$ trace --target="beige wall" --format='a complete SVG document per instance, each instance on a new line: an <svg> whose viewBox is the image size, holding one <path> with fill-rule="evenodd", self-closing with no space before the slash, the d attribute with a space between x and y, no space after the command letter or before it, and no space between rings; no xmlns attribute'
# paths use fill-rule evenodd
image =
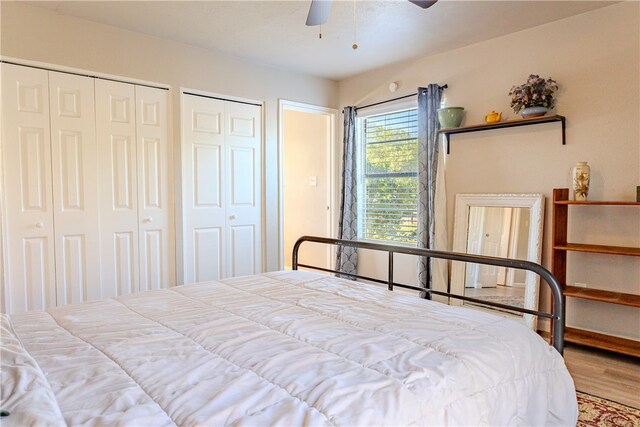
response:
<svg viewBox="0 0 640 427"><path fill-rule="evenodd" d="M279 236L278 223L278 207L277 102L279 98L334 108L337 103L337 83L255 63L195 47L58 14L20 2L1 2L1 38L0 53L4 56L42 62L166 84L172 86L173 128L173 139L176 147L175 164L179 166L179 89L183 87L232 96L264 101L264 138L265 178L264 183L266 254L266 270L278 269Z"/></svg>
<svg viewBox="0 0 640 427"><path fill-rule="evenodd" d="M588 161L592 169L591 199L635 200L635 187L640 184L640 2L623 2L587 13L446 53L393 65L341 81L339 87L340 105L360 105L415 92L416 87L431 83L448 84L445 96L447 106L465 106L465 124L482 123L485 115L493 109L503 112L503 120L516 117L509 105L508 92L512 85L522 83L531 72L556 79L560 86L556 112L567 117L567 146L561 145L559 124L540 125L452 136L451 155L447 156L446 178L449 218L453 218L454 199L456 193L544 193L547 197L543 257L543 265L550 266L551 197L553 188L570 187L570 170L577 161ZM570 208L570 240L600 244L640 246L640 224L636 207ZM590 285L640 294L640 258L569 253L568 283L585 282ZM619 335L640 339L640 309L578 300L568 302L568 324ZM387 88L391 81L399 81L399 91L391 95ZM549 294L543 292L542 303L546 305Z"/></svg>

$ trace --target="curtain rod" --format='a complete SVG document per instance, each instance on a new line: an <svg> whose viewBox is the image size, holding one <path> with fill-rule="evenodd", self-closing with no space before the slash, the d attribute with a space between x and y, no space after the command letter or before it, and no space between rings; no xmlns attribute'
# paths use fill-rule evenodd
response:
<svg viewBox="0 0 640 427"><path fill-rule="evenodd" d="M417 93L413 93L408 95L391 99L359 107L355 107L356 112L358 110L367 108L399 100L411 97L417 95ZM448 88L448 84L444 84L446 85L440 86L440 88L444 89Z"/></svg>

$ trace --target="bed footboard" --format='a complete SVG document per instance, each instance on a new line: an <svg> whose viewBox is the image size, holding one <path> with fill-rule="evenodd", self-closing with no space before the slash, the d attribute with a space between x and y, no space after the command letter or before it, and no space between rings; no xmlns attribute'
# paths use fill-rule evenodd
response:
<svg viewBox="0 0 640 427"><path fill-rule="evenodd" d="M561 286L549 270L536 263L524 260L520 260L434 250L337 239L312 236L303 236L298 239L294 245L292 257L292 267L295 271L300 267L312 269L370 281L378 283L387 284L389 290L393 290L394 286L420 291L423 296L430 299L431 295L438 295L472 302L487 306L496 307L547 318L551 320L552 326L552 345L559 353L563 355L565 318L565 301ZM399 253L434 258L512 268L531 271L541 277L550 288L553 299L553 306L551 312L538 311L469 297L462 295L394 282L394 253ZM380 251L388 253L388 280L383 280L356 274L349 274L337 270L299 263L298 258L299 247L305 242L309 242L352 247Z"/></svg>

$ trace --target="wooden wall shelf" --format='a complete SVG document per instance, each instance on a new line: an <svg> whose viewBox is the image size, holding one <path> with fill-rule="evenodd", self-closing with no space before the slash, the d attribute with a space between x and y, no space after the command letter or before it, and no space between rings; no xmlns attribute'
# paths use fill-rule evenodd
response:
<svg viewBox="0 0 640 427"><path fill-rule="evenodd" d="M576 286L567 286L564 290L564 295L568 297L572 297L615 304L624 305L635 307L640 307L640 295L609 291L599 289L578 287Z"/></svg>
<svg viewBox="0 0 640 427"><path fill-rule="evenodd" d="M597 205L618 206L640 206L640 202L628 201L586 201L564 200L554 201L555 204L562 205Z"/></svg>
<svg viewBox="0 0 640 427"><path fill-rule="evenodd" d="M504 128L514 127L538 124L556 122L561 122L562 126L562 145L566 145L566 134L565 130L566 126L566 120L564 116L558 115L550 115L548 116L544 116L525 119L518 119L488 124L482 124L453 128L445 128L438 130L438 133L444 134L446 138L446 151L448 155L450 152L450 135L454 134L474 132L492 130Z"/></svg>
<svg viewBox="0 0 640 427"><path fill-rule="evenodd" d="M585 206L640 206L640 202L616 201L576 201L568 200L569 189L553 189L552 244L552 261L551 270L562 286L565 297L570 297L605 303L622 305L640 308L640 295L611 291L602 289L567 286L566 280L567 262L567 252L571 251L630 256L640 256L640 248L572 243L567 242L567 235L569 211L568 207L572 205ZM640 357L640 341L625 339L600 333L596 333L575 328L566 328L565 341L639 357Z"/></svg>
<svg viewBox="0 0 640 427"><path fill-rule="evenodd" d="M555 245L552 249L559 250L581 252L586 252L608 254L617 255L640 256L640 248L626 247L585 244L568 243L561 245Z"/></svg>

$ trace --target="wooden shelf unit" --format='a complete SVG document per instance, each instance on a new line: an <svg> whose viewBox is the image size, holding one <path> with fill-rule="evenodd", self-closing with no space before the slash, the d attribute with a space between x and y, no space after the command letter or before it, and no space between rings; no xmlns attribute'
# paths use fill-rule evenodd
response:
<svg viewBox="0 0 640 427"><path fill-rule="evenodd" d="M594 332L568 327L565 330L565 341L572 343L601 349L635 357L640 357L640 342Z"/></svg>
<svg viewBox="0 0 640 427"><path fill-rule="evenodd" d="M569 194L569 189L553 189L552 242L552 260L551 271L563 287L565 297L578 298L605 303L622 305L640 308L640 295L624 293L592 288L585 288L574 286L567 286L566 280L567 252L571 251L630 256L640 256L640 248L572 243L567 242L568 209L569 205L586 206L640 206L640 202L614 201L576 201L568 200ZM566 328L565 341L634 356L640 357L640 341L631 340L573 328Z"/></svg>
<svg viewBox="0 0 640 427"><path fill-rule="evenodd" d="M474 132L492 130L504 128L538 124L556 122L560 122L562 126L562 145L566 145L566 120L564 116L558 115L548 115L550 116L545 116L530 118L509 120L495 123L485 124L487 123L454 128L445 128L438 130L438 133L444 134L446 138L446 153L450 154L450 135L454 134Z"/></svg>

